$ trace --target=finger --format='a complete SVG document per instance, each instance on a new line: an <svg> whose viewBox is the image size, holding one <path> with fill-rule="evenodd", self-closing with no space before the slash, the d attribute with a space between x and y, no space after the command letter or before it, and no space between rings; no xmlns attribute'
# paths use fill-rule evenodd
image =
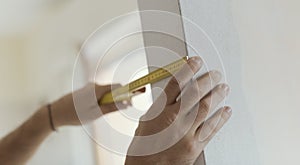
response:
<svg viewBox="0 0 300 165"><path fill-rule="evenodd" d="M113 90L122 86L121 84L117 84L105 85L103 86L95 84L95 91L97 99L98 100L100 100L103 95Z"/></svg>
<svg viewBox="0 0 300 165"><path fill-rule="evenodd" d="M232 113L232 112L230 107L224 107L222 108L221 108L211 117L200 126L196 132L195 137L198 138L199 142L204 143L204 145L208 145L207 144L216 134L224 125L228 120L230 117Z"/></svg>
<svg viewBox="0 0 300 165"><path fill-rule="evenodd" d="M117 84L105 85L102 86L102 85L95 84L95 91L97 98L98 99L99 99L105 94L113 90L122 86L121 84Z"/></svg>
<svg viewBox="0 0 300 165"><path fill-rule="evenodd" d="M194 56L196 57L191 57L183 67L182 69L175 74L169 82L164 91L166 91L165 92L167 96L167 105L172 104L176 101L176 99L180 93L182 88L189 82L201 67L202 65L202 61L200 57L198 56Z"/></svg>
<svg viewBox="0 0 300 165"><path fill-rule="evenodd" d="M191 131L195 132L201 124L211 112L213 112L217 107L225 98L228 95L229 91L229 86L226 84L222 84L218 85L207 95L201 100L196 108L197 114L193 125ZM191 113L187 114L190 115Z"/></svg>
<svg viewBox="0 0 300 165"><path fill-rule="evenodd" d="M139 95L146 92L146 88L144 87L140 89L139 88L136 92L135 90L134 93L128 100L125 100L109 104L104 104L100 106L100 108L103 114L104 114L117 111L118 110L126 109L131 106L132 106L131 99L131 98ZM113 90L121 86L120 84L114 84L110 86L105 86L105 88L106 88L110 87L111 89L112 90ZM108 93L110 91L109 89Z"/></svg>
<svg viewBox="0 0 300 165"><path fill-rule="evenodd" d="M220 82L221 78L221 73L217 71L210 71L197 79L197 80L192 82L192 85L185 87L188 88L184 91L179 100L176 104L184 111L187 113L206 95Z"/></svg>

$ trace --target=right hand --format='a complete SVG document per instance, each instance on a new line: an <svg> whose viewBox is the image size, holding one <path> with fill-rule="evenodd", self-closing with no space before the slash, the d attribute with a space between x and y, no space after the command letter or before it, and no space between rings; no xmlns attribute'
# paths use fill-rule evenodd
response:
<svg viewBox="0 0 300 165"><path fill-rule="evenodd" d="M221 80L221 74L216 71L212 71L203 75L195 81L191 81L193 77L200 69L202 65L202 60L198 57L194 57L189 59L181 71L175 74L168 84L163 93L154 103L149 110L140 120L138 128L136 129L135 136L129 148L125 164L129 165L134 164L178 164L182 165L187 164L193 164L209 142L222 127L231 115L231 109L228 107L221 108L208 119L205 118L222 102L229 92L229 87L225 84L219 84ZM153 137L150 141L141 140L139 137L148 137ZM167 134L159 134L167 129ZM153 117L160 110L162 110L154 119ZM176 99L180 97L178 101ZM172 144L168 146L165 145Z"/></svg>

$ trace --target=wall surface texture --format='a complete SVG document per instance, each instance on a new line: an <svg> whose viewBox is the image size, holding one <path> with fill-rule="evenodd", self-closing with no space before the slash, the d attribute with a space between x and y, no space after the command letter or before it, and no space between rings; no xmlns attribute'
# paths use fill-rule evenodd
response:
<svg viewBox="0 0 300 165"><path fill-rule="evenodd" d="M192 46L193 49L189 48L189 55L199 55L205 60L207 70L216 69L222 71L225 76L225 81L228 82L231 87L231 93L225 103L232 106L233 110L233 115L229 122L207 147L206 150L207 165L255 165L259 164L255 138L253 130L253 121L245 103L242 87L241 57L238 36L233 21L231 10L230 1L202 0L181 0L181 8L183 17L187 19L185 22L185 31L188 44ZM213 42L220 55L214 50L209 41ZM202 29L202 33L199 34L199 29ZM203 37L204 32L207 36Z"/></svg>
<svg viewBox="0 0 300 165"><path fill-rule="evenodd" d="M211 0L181 0L181 4L183 15L193 21L202 28L210 37L220 52L228 82L230 83L232 92L227 101L233 108L233 117L226 127L212 143L207 148L207 157L209 165L232 164L230 165L243 164L261 164L266 165L297 164L299 161L298 154L300 133L299 128L300 123L299 120L300 113L298 104L300 79L299 72L300 37L299 28L300 28L299 17L300 13L299 8L300 2L293 0L282 1L264 0L227 0L223 1ZM195 44L197 48L202 48L203 42L198 39L200 35L195 35L195 30L190 26L186 26L187 41ZM201 53L203 57L208 60L209 65L214 64L214 62L209 62L213 58L210 53ZM219 65L213 65L212 68L218 68ZM203 47L202 52L207 49Z"/></svg>
<svg viewBox="0 0 300 165"><path fill-rule="evenodd" d="M300 67L299 63L300 45L300 32L299 34L300 24L299 18L300 12L299 8L300 1L294 0L281 1L265 0L250 0L246 1L232 0L231 5L234 21L239 37L242 61L242 76L244 89L246 96L249 111L252 115L254 120L254 128L257 142L258 152L260 156L261 164L266 165L299 164L300 131L299 127L300 123L299 119L300 115L299 107L300 77L299 73Z"/></svg>

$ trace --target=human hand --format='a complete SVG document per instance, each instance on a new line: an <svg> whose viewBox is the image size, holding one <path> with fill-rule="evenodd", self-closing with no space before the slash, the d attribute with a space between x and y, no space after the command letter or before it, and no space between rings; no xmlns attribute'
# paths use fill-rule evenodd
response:
<svg viewBox="0 0 300 165"><path fill-rule="evenodd" d="M178 164L182 165L187 164L193 164L208 143L222 127L231 116L231 111L230 107L225 107L221 108L209 118L206 121L206 117L222 102L229 92L229 87L225 84L218 84L221 80L221 74L216 71L212 71L203 75L195 81L191 81L196 72L201 68L202 62L199 57L189 58L188 63L171 79L164 91L154 103L146 114L141 117L138 128L136 129L135 136L128 150L125 164L129 165L136 164Z"/></svg>
<svg viewBox="0 0 300 165"><path fill-rule="evenodd" d="M104 94L111 91L111 90L121 86L120 84L102 86L95 84L90 83L83 88L78 90L63 97L55 102L51 105L54 127L57 128L61 126L72 125L78 125L83 124L94 121L103 115L116 111L120 109L125 109L132 104L128 101L102 105L99 106L98 102Z"/></svg>

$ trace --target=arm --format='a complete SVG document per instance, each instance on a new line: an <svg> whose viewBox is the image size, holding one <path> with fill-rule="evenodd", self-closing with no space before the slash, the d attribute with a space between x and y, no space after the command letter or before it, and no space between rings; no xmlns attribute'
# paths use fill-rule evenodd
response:
<svg viewBox="0 0 300 165"><path fill-rule="evenodd" d="M52 131L49 123L50 123L48 115L47 109L48 108L44 107L39 110L29 119L23 124L0 141L0 160L1 164L12 165L20 165L25 163L35 152L39 146Z"/></svg>
<svg viewBox="0 0 300 165"><path fill-rule="evenodd" d="M48 106L42 107L25 122L18 128L5 137L0 141L0 160L1 164L10 165L21 165L26 163L34 154L42 142L56 129L63 126L76 125L80 125L84 122L91 122L97 119L103 115L120 109L124 109L128 107L131 103L121 103L102 105L100 106L102 113L99 113L99 110L97 101L107 92L120 85L106 86L100 86L93 84L89 84L81 89L65 96L56 101L52 103L50 109L51 113L50 114ZM80 100L80 103L87 105L88 108L84 109L84 112L78 112L74 105L73 96ZM77 118L77 113L82 113L89 114L85 117L86 121L80 121L78 117ZM86 96L96 96L97 98L92 99ZM51 126L51 117L52 119L53 126Z"/></svg>

